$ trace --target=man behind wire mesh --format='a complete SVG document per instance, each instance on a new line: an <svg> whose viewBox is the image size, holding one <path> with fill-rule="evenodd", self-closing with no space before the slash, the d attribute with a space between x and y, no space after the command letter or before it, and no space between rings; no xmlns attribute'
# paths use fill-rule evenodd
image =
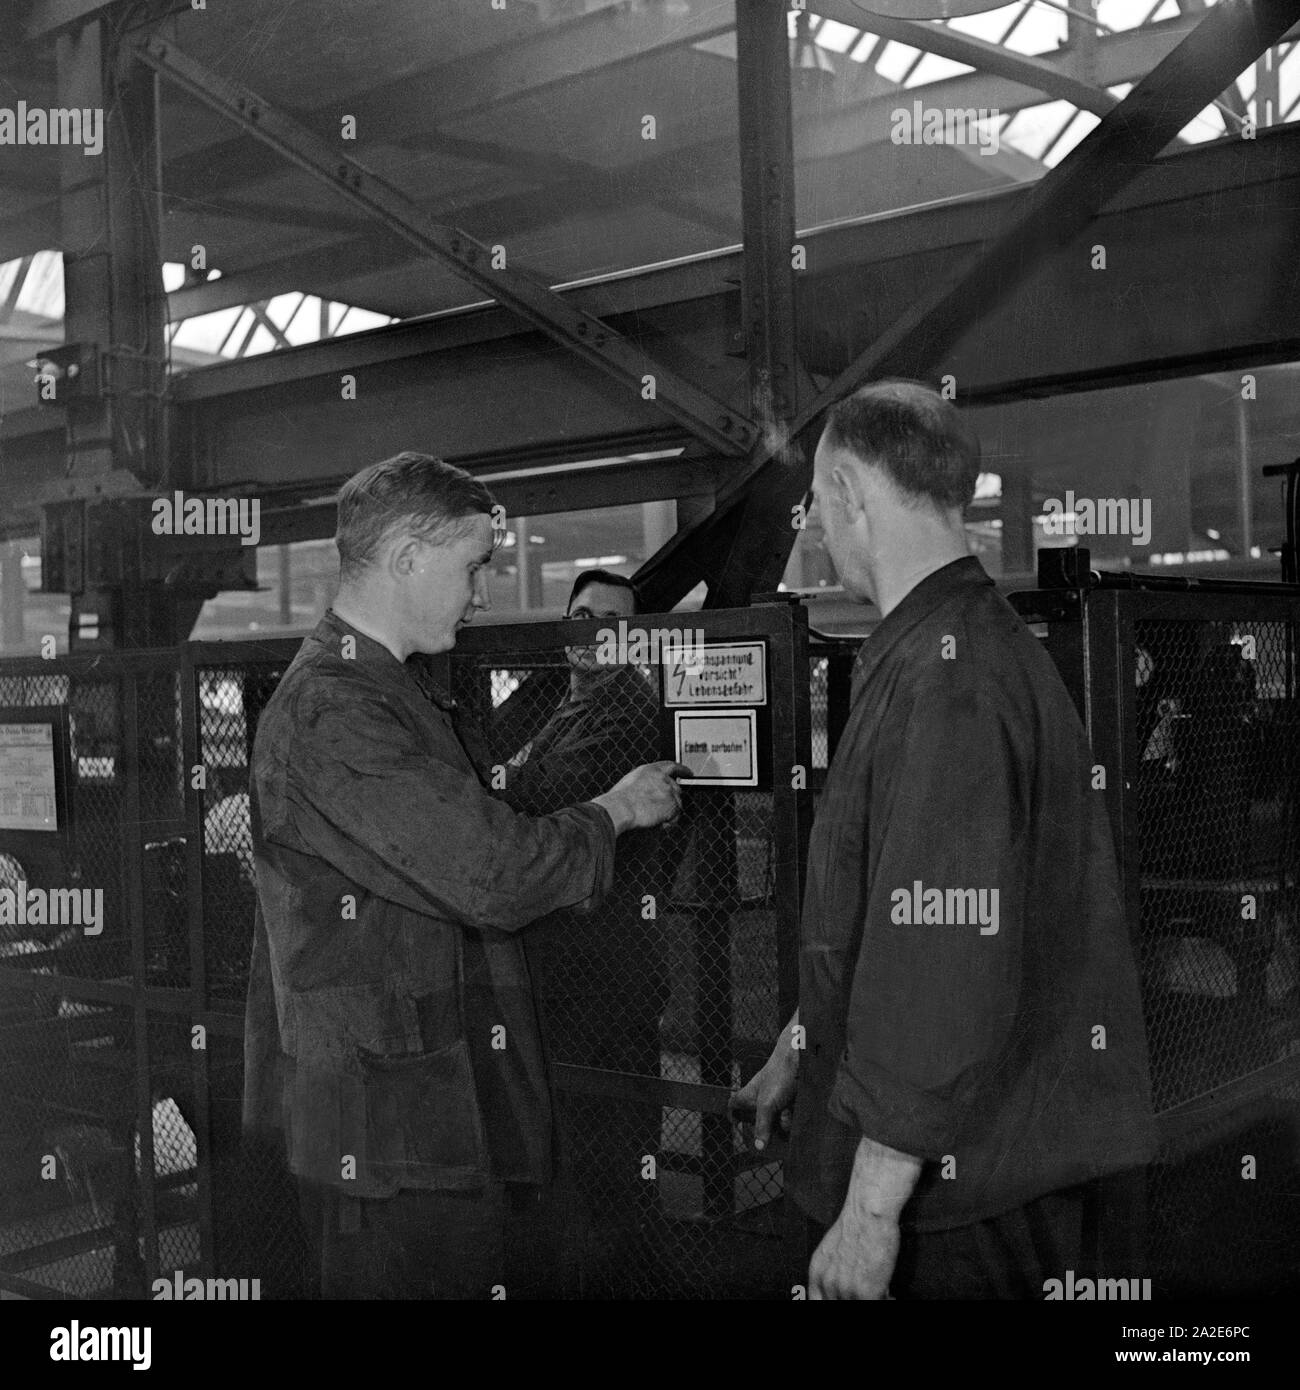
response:
<svg viewBox="0 0 1300 1390"><path fill-rule="evenodd" d="M580 919L562 912L539 924L529 939L529 957L536 969L547 1039L555 1062L655 1077L660 1075L660 1018L667 1000L667 980L658 927L642 913L645 894L654 895L660 913L665 905L667 852L661 830L628 832L620 841L613 889L599 908ZM642 1178L643 1159L659 1150L660 1106L561 1093L558 1098L559 1128L569 1186L578 1199L578 1214L568 1238L570 1273L579 1294L634 1293L637 1270L646 1255L643 1227L653 1214L654 1184ZM634 665L598 663L596 646L567 646L570 690L541 730L516 754L507 770L506 799L518 809L537 815L582 799L611 776L657 757L658 700L654 687ZM639 611L636 589L628 578L595 568L579 574L571 590L566 616L573 619L629 620Z"/></svg>

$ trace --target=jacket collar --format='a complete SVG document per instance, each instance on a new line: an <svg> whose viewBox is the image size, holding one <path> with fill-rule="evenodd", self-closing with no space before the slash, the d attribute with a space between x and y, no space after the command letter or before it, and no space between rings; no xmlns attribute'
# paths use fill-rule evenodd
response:
<svg viewBox="0 0 1300 1390"><path fill-rule="evenodd" d="M413 656L403 664L381 643L363 633L344 620L331 607L324 615L312 633L312 638L324 648L338 654L344 637L351 637L355 644L354 660L364 666L371 675L384 682L398 684L413 682L423 694L441 708L449 711L456 708L456 702L440 689L420 656Z"/></svg>
<svg viewBox="0 0 1300 1390"><path fill-rule="evenodd" d="M903 638L952 597L966 590L981 587L993 587L993 582L976 556L967 555L941 567L916 584L879 624L860 647L852 672L852 684L856 689L864 682Z"/></svg>

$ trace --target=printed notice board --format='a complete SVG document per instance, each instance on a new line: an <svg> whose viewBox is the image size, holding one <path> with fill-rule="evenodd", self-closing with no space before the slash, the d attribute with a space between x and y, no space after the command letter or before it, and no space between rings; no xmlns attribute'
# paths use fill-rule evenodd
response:
<svg viewBox="0 0 1300 1390"><path fill-rule="evenodd" d="M765 644L760 641L733 643L704 643L663 661L663 703L670 707L681 707L766 705L767 701L766 681Z"/></svg>
<svg viewBox="0 0 1300 1390"><path fill-rule="evenodd" d="M51 723L0 723L0 830L56 832L58 828L54 728Z"/></svg>
<svg viewBox="0 0 1300 1390"><path fill-rule="evenodd" d="M692 777L680 779L683 784L719 786L758 786L757 720L755 710L699 711L676 710L674 714L675 759L692 769Z"/></svg>

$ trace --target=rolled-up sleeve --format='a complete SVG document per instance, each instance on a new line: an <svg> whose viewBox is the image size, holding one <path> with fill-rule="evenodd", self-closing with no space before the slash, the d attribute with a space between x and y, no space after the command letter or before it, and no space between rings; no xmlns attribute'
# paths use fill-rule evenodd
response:
<svg viewBox="0 0 1300 1390"><path fill-rule="evenodd" d="M866 914L853 973L844 1050L829 1101L830 1113L865 1136L922 1159L947 1155L983 1083L1024 1025L1018 1009L1026 917L1026 733L1010 723L997 690L957 667L927 680L895 730L881 730L881 742L898 750L868 799L870 823L878 850L865 889ZM945 891L945 921L914 921L916 906L932 888ZM975 890L976 897L948 898L948 890ZM977 920L950 921L959 912Z"/></svg>
<svg viewBox="0 0 1300 1390"><path fill-rule="evenodd" d="M290 808L290 826L266 831L292 848L298 843L339 868L363 890L419 911L474 928L515 930L556 909L594 905L609 891L613 880L615 834L612 820L604 809L589 802L542 817L520 815L494 796L455 757L455 736L448 727L446 758L431 750L428 731L413 728L407 715L361 683L338 680L329 691L305 694L296 713L294 744L285 757L286 798Z"/></svg>

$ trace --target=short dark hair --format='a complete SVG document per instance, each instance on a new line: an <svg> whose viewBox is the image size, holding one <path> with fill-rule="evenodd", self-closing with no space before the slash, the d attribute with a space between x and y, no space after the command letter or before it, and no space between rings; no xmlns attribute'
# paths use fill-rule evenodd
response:
<svg viewBox="0 0 1300 1390"><path fill-rule="evenodd" d="M902 491L916 498L926 498L943 507L964 507L972 500L980 467L979 443L954 405L930 387L914 380L884 380L863 387L831 408L823 436L831 447L843 448L864 461L881 467Z"/></svg>
<svg viewBox="0 0 1300 1390"><path fill-rule="evenodd" d="M629 578L598 567L580 572L574 582L566 606L566 611L571 608L578 594L586 587L595 583L624 588L630 591L633 597L634 612L640 609L640 595L636 584Z"/></svg>
<svg viewBox="0 0 1300 1390"><path fill-rule="evenodd" d="M466 471L430 455L406 451L365 468L345 482L338 493L336 543L339 551L341 580L354 577L372 563L380 543L399 525L429 543L439 544L466 533L466 519L493 512L494 500L486 486Z"/></svg>

